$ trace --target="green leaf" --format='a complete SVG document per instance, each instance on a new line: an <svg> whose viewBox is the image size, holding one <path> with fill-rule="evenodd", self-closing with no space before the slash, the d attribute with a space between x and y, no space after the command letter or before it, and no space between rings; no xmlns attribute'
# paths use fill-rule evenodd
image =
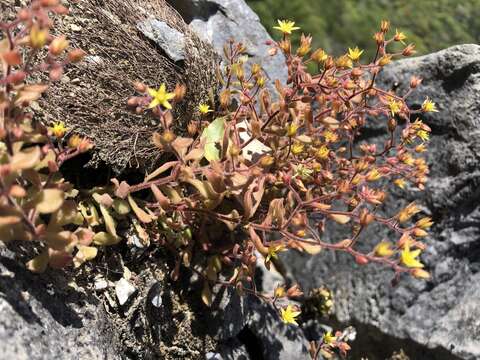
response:
<svg viewBox="0 0 480 360"><path fill-rule="evenodd" d="M35 146L16 153L11 159L10 164L10 168L12 172L33 168L40 160L41 155L41 151L39 147Z"/></svg>
<svg viewBox="0 0 480 360"><path fill-rule="evenodd" d="M112 235L113 237L117 237L116 228L116 223L109 211L104 205L100 204L100 210L102 214L105 223L105 227L108 233Z"/></svg>
<svg viewBox="0 0 480 360"><path fill-rule="evenodd" d="M121 238L119 237L115 237L112 235L106 232L100 232L94 235L93 242L96 245L102 246L106 246L118 244L121 240Z"/></svg>
<svg viewBox="0 0 480 360"><path fill-rule="evenodd" d="M127 215L131 210L130 206L129 206L128 202L122 199L115 199L114 201L113 199L113 204L112 206L116 213L120 215Z"/></svg>
<svg viewBox="0 0 480 360"><path fill-rule="evenodd" d="M47 214L52 213L58 210L62 205L64 201L64 192L59 189L44 189L37 195L34 201L36 210L42 214Z"/></svg>
<svg viewBox="0 0 480 360"><path fill-rule="evenodd" d="M97 248L88 246L78 245L80 246L77 246L78 251L73 260L74 267L77 268L83 264L85 262L93 259L97 256L98 250Z"/></svg>
<svg viewBox="0 0 480 360"><path fill-rule="evenodd" d="M129 194L127 198L130 206L133 211L139 220L143 223L148 223L152 222L153 218L152 216L139 207L133 198L132 198Z"/></svg>
<svg viewBox="0 0 480 360"><path fill-rule="evenodd" d="M217 143L220 143L223 139L225 127L225 120L223 117L216 119L205 128L201 136L202 140L205 139L205 145L204 147L205 157L209 162L214 161L220 160L220 151L218 147L217 148Z"/></svg>
<svg viewBox="0 0 480 360"><path fill-rule="evenodd" d="M49 259L48 249L44 249L40 255L39 255L27 262L26 266L28 270L29 270L36 273L41 273L45 271L48 265Z"/></svg>

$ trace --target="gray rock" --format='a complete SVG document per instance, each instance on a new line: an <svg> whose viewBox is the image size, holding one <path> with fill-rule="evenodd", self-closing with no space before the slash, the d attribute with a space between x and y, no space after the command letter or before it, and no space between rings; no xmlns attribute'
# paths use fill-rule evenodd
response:
<svg viewBox="0 0 480 360"><path fill-rule="evenodd" d="M396 208L413 200L426 204L425 213L433 217L436 224L426 242L429 248L421 258L433 275L432 280L426 282L404 277L396 288L390 285L391 272L374 266L355 267L351 258L343 254L323 253L313 258L290 254L287 263L292 265L292 273L306 289L326 284L336 292L336 318L345 324L353 323L361 333L377 334L377 340L370 338L378 356L386 346L378 339L396 339L395 346L402 347L412 359L480 359L480 201L480 47L476 45L460 45L426 56L399 61L386 68L379 81L385 89L396 87L401 92L408 88L410 77L416 75L423 78L423 84L409 101L410 106L419 107L427 95L438 104L439 112L429 114L423 119L433 129L428 160L431 170L429 182L425 192L395 192L390 198L390 205ZM361 240L368 246L389 235L387 231L372 227ZM370 142L378 141L378 131L364 133ZM330 235L337 240L338 234Z"/></svg>
<svg viewBox="0 0 480 360"><path fill-rule="evenodd" d="M268 33L260 22L259 18L243 0L167 0L182 16L202 39L212 44L219 55L223 56L224 45L231 39L244 44L250 57L249 64L257 63L261 65L265 71L269 80L268 87L274 92L274 81L278 79L285 84L287 77L287 71L283 55L269 56L266 41L271 39Z"/></svg>
<svg viewBox="0 0 480 360"><path fill-rule="evenodd" d="M248 353L246 346L236 339L234 339L227 344L221 345L218 352L211 352L206 354L206 359L209 360L250 360L251 358Z"/></svg>
<svg viewBox="0 0 480 360"><path fill-rule="evenodd" d="M98 300L79 288L73 288L67 284L68 279L58 271L40 275L34 275L13 259L11 252L4 249L0 250L0 340L0 360L38 360L51 359L74 360L89 360L93 359L120 360L119 343L111 324L103 308L99 304Z"/></svg>
<svg viewBox="0 0 480 360"><path fill-rule="evenodd" d="M121 278L120 280L116 282L115 288L115 292L120 305L124 305L129 299L136 291L136 288L124 278Z"/></svg>
<svg viewBox="0 0 480 360"><path fill-rule="evenodd" d="M185 37L182 33L166 24L165 22L154 19L148 19L138 23L137 28L149 39L155 42L167 55L171 59L175 62L185 60Z"/></svg>
<svg viewBox="0 0 480 360"><path fill-rule="evenodd" d="M294 325L287 325L281 322L276 312L269 306L263 303L257 302L251 305L247 328L249 333L256 338L260 346L260 350L262 354L258 354L258 358L262 358L268 360L288 360L292 359L301 360L310 360L311 358L308 351L309 345L301 328Z"/></svg>

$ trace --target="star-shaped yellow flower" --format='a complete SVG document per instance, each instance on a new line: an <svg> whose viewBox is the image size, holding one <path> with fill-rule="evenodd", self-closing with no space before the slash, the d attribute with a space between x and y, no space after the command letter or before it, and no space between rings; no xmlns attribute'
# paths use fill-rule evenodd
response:
<svg viewBox="0 0 480 360"><path fill-rule="evenodd" d="M331 343L336 341L336 337L335 337L330 330L323 335L323 343L326 344L331 344Z"/></svg>
<svg viewBox="0 0 480 360"><path fill-rule="evenodd" d="M380 257L389 257L394 254L394 250L391 243L386 241L381 241L375 248L375 255L379 256Z"/></svg>
<svg viewBox="0 0 480 360"><path fill-rule="evenodd" d="M165 84L161 84L160 88L157 90L151 89L147 89L148 93L152 98L152 100L150 104L149 103L149 108L153 108L160 105L166 109L172 109L171 105L168 101L174 98L176 94L167 92Z"/></svg>
<svg viewBox="0 0 480 360"><path fill-rule="evenodd" d="M357 61L361 58L360 57L364 51L365 50L361 50L357 47L356 47L353 49L349 48L348 51L348 57L353 61Z"/></svg>
<svg viewBox="0 0 480 360"><path fill-rule="evenodd" d="M51 129L52 134L56 137L59 138L63 137L65 134L67 130L64 123L65 122L59 122L55 123Z"/></svg>
<svg viewBox="0 0 480 360"><path fill-rule="evenodd" d="M408 243L407 243L402 251L400 255L400 259L402 263L403 264L407 267L412 268L423 268L424 266L420 261L416 259L420 254L422 250L418 249L411 252L410 247Z"/></svg>
<svg viewBox="0 0 480 360"><path fill-rule="evenodd" d="M285 308L280 309L281 317L282 321L286 324L291 324L298 325L297 321L296 323L296 319L301 313L301 311L299 311L290 304Z"/></svg>
<svg viewBox="0 0 480 360"><path fill-rule="evenodd" d="M428 141L429 139L429 132L428 132L425 130L419 130L416 135L417 135L417 137L424 141Z"/></svg>
<svg viewBox="0 0 480 360"><path fill-rule="evenodd" d="M398 178L400 179L396 179L393 181L395 185L402 189L404 189L406 184L406 181L404 179Z"/></svg>
<svg viewBox="0 0 480 360"><path fill-rule="evenodd" d="M400 101L397 101L392 98L389 99L388 105L392 115L393 116L398 113L400 112L402 105Z"/></svg>
<svg viewBox="0 0 480 360"><path fill-rule="evenodd" d="M292 32L293 31L301 29L299 27L295 27L295 22L286 20L277 20L279 26L272 27L275 29L280 31L284 34L291 34Z"/></svg>
<svg viewBox="0 0 480 360"><path fill-rule="evenodd" d="M267 258L266 256L265 262L268 263L273 257L273 259L277 259L278 257L278 253L286 250L285 245L281 244L280 245L270 246L269 245L268 251Z"/></svg>
<svg viewBox="0 0 480 360"><path fill-rule="evenodd" d="M425 112L438 112L437 107L436 109L436 104L433 102L427 97L427 99L423 102L422 106L422 110Z"/></svg>
<svg viewBox="0 0 480 360"><path fill-rule="evenodd" d="M404 44L404 40L408 37L402 32L399 32L398 29L396 29L396 33L393 40L398 41Z"/></svg>
<svg viewBox="0 0 480 360"><path fill-rule="evenodd" d="M213 111L214 110L211 110L209 105L201 103L198 107L200 113L205 115L206 114Z"/></svg>

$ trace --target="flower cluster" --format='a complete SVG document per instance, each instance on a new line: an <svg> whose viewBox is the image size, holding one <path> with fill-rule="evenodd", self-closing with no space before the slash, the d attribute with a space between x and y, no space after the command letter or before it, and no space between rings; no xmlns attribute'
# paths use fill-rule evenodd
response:
<svg viewBox="0 0 480 360"><path fill-rule="evenodd" d="M246 65L248 58L245 47L232 41L225 48L226 64L219 72L219 80L222 85L218 104L199 104L200 120L189 123L187 137L176 134L171 130L173 119L168 100L182 101L176 90L170 94L163 84L157 92L143 83L135 86L142 94L130 102L140 112L151 108L160 120L163 129L153 136L154 145L172 158L137 185L117 184L116 193L120 197L146 189L151 189L153 199L144 203L145 209L153 213L159 224L159 242L176 253L177 259L173 276L177 277L180 266L193 267L205 280L202 297L207 305L211 303L212 287L217 284L235 287L239 292L257 295L279 309L281 319L287 324L296 324L300 309L288 301L302 296L298 287L276 289L273 295L257 293L253 280L257 261L262 257L266 266L282 267L278 253L292 249L317 255L323 248L346 252L360 265L375 263L386 265L394 270L397 279L404 272L419 278L429 278L419 258L426 246L420 241L432 223L428 217L422 218L412 225L407 225L420 211L413 202L396 215L385 217L380 210L385 201L390 183L404 189L408 184L423 190L429 170L421 153L426 151L430 128L420 120L421 113L437 111L435 104L427 98L420 110L409 109L406 99L422 81L414 76L406 93L399 94L377 87L376 80L378 73L395 58L413 55L415 46L407 44L401 52L388 52L388 46L394 42L404 43L406 36L398 30L389 38L389 23L384 20L374 37L377 49L375 58L368 62L362 62L363 51L357 47L338 57L331 56L322 49L311 49L311 36L302 35L296 51L290 40L290 34L299 29L292 21L279 21L277 29L284 36L277 42L271 42L270 56L283 53L288 67L288 84L275 83L276 94L265 88L266 76L258 64ZM357 249L362 233L373 222L394 230L398 239L382 240L367 253ZM383 146L358 140L364 128L373 121L384 124L386 138ZM328 221L347 226L351 236L333 243L321 240ZM324 344L342 344L329 335L324 340ZM228 282L221 279L225 269L232 269Z"/></svg>

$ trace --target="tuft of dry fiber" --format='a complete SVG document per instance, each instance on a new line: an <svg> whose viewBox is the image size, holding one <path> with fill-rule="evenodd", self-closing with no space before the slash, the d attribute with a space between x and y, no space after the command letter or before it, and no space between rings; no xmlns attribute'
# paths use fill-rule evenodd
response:
<svg viewBox="0 0 480 360"><path fill-rule="evenodd" d="M164 82L171 91L178 82L187 86L186 99L175 109L176 129L180 131L185 130L187 123L196 116L196 108L199 103L207 101L218 86L215 73L218 59L213 49L198 38L183 20L180 15L163 0L69 0L64 2L71 14L56 19L55 33L67 35L73 46L84 49L88 54L83 62L68 67L63 79L53 85L47 94L34 108L36 115L41 116L47 124L56 121L64 121L73 131L87 136L95 142L95 149L89 166L106 165L118 174L133 169L151 170L158 163L162 155L151 143L151 134L159 129L158 121L152 116L133 114L126 106L128 98L134 95L133 82L139 80L152 87L157 87ZM185 39L185 60L179 63L172 60L156 44L145 37L137 28L138 22L153 18L164 22L170 27L182 33ZM13 14L22 1L0 0L2 14Z"/></svg>

